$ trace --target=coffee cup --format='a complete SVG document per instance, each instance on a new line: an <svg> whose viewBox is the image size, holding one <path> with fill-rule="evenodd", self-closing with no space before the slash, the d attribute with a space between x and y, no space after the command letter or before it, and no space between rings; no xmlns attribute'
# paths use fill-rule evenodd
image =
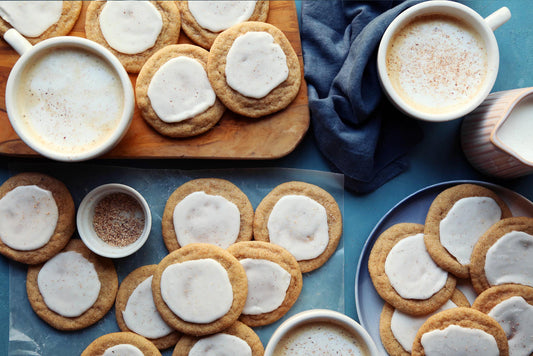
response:
<svg viewBox="0 0 533 356"><path fill-rule="evenodd" d="M498 73L499 61L499 49L493 32L510 18L510 11L505 7L501 8L485 18L467 6L451 1L427 1L413 6L404 11L393 20L382 37L377 54L377 65L380 82L385 95L399 110L411 117L426 121L436 122L453 120L464 116L476 108L485 99L492 89Z"/></svg>
<svg viewBox="0 0 533 356"><path fill-rule="evenodd" d="M13 28L4 33L4 38L21 56L13 67L8 78L5 95L7 115L15 132L31 149L48 158L60 161L83 161L97 157L109 151L122 139L129 127L133 116L135 102L133 89L130 78L122 65L112 53L101 45L81 37L63 36L47 39L33 46Z"/></svg>
<svg viewBox="0 0 533 356"><path fill-rule="evenodd" d="M274 356L322 354L355 355L364 356L378 356L379 352L368 332L353 319L339 312L323 309L312 309L295 314L283 322L272 335L265 349L265 356Z"/></svg>

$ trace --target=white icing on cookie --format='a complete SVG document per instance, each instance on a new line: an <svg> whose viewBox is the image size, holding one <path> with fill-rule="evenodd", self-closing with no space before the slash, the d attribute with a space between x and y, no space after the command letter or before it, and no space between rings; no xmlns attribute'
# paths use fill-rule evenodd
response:
<svg viewBox="0 0 533 356"><path fill-rule="evenodd" d="M385 272L392 286L401 297L408 299L417 299L419 300L428 299L444 287L448 277L448 273L437 265L428 253L424 243L424 233L421 233L404 238L395 244L387 256L385 262Z"/></svg>
<svg viewBox="0 0 533 356"><path fill-rule="evenodd" d="M394 310L391 320L391 330L395 338L406 351L411 352L413 343L416 337L417 332L426 320L431 316L441 311L457 307L458 306L449 299L444 305L434 312L423 316L415 316L406 314L398 310Z"/></svg>
<svg viewBox="0 0 533 356"><path fill-rule="evenodd" d="M229 50L227 54L225 72L227 84L233 89L243 95L251 98L260 99L268 95L271 91L288 78L289 71L285 54L280 46L269 33L252 31L244 34L236 38Z"/></svg>
<svg viewBox="0 0 533 356"><path fill-rule="evenodd" d="M240 229L240 212L237 206L232 202L221 196L207 194L202 191L191 193L178 203L175 208L173 214L173 222L178 242L182 247L191 243L209 243L224 248L228 247L235 242L238 237Z"/></svg>
<svg viewBox="0 0 533 356"><path fill-rule="evenodd" d="M426 356L447 356L451 355L458 356L499 356L500 354L495 338L491 334L479 329L466 328L456 325L451 325L442 330L433 330L422 335L421 342Z"/></svg>
<svg viewBox="0 0 533 356"><path fill-rule="evenodd" d="M97 299L100 292L101 284L96 271L94 265L78 252L70 251L60 253L49 260L45 263L39 272L37 280L39 290L48 308L61 315L67 317L76 317L81 315L93 306Z"/></svg>
<svg viewBox="0 0 533 356"><path fill-rule="evenodd" d="M160 119L167 123L172 123L179 122L193 117L209 109L215 102L216 96L212 88L204 68L198 61L184 56L180 56L169 60L159 68L151 80L147 92L152 108Z"/></svg>
<svg viewBox="0 0 533 356"><path fill-rule="evenodd" d="M218 333L201 339L196 342L190 350L188 356L251 356L252 352L251 347L243 340L233 335L222 333Z"/></svg>
<svg viewBox="0 0 533 356"><path fill-rule="evenodd" d="M37 37L41 35L51 26L59 21L63 7L63 1L0 1L0 16L22 35L29 37Z"/></svg>
<svg viewBox="0 0 533 356"><path fill-rule="evenodd" d="M34 250L45 246L50 240L56 228L59 214L57 205L52 193L35 185L29 186L19 186L8 192L4 197L0 199L0 238L4 244L13 249L24 251Z"/></svg>
<svg viewBox="0 0 533 356"><path fill-rule="evenodd" d="M501 302L491 309L488 315L495 319L502 327L506 333L509 345L509 354L515 356L530 356L533 352L533 339L532 335L533 327L533 305L529 304L520 296L514 296Z"/></svg>
<svg viewBox="0 0 533 356"><path fill-rule="evenodd" d="M114 49L119 52L126 54L136 54L141 53L154 46L161 32L163 25L162 17L156 7L148 1L107 1L103 7L99 17L99 23L102 34L107 43Z"/></svg>
<svg viewBox="0 0 533 356"><path fill-rule="evenodd" d="M171 333L174 330L166 324L158 312L153 298L151 285L153 276L147 278L136 287L128 299L125 309L122 313L125 324L130 330L147 338L155 339L163 337Z"/></svg>
<svg viewBox="0 0 533 356"><path fill-rule="evenodd" d="M134 346L129 344L120 344L111 347L105 350L103 356L144 356L144 354L141 350Z"/></svg>
<svg viewBox="0 0 533 356"><path fill-rule="evenodd" d="M257 315L270 312L277 309L284 301L291 279L290 273L274 262L268 260L247 258L240 261L246 272L248 283L248 294L245 306L243 310L243 314L253 315Z"/></svg>
<svg viewBox="0 0 533 356"><path fill-rule="evenodd" d="M513 283L527 285L533 287L533 236L521 231L513 231L504 235L500 238L491 246L487 252L485 262L485 275L490 285L498 285L508 283Z"/></svg>
<svg viewBox="0 0 533 356"><path fill-rule="evenodd" d="M172 264L163 271L161 279L161 294L164 301L174 314L187 322L196 323L210 323L225 315L231 308L233 301L233 289L227 271L220 263L212 259L199 259Z"/></svg>
<svg viewBox="0 0 533 356"><path fill-rule="evenodd" d="M270 214L267 225L270 242L281 246L288 250L298 261L305 260L309 260L317 257L324 252L329 242L329 235L326 209L320 204L314 200L306 196L296 195L288 195L282 197L274 206Z"/></svg>
<svg viewBox="0 0 533 356"><path fill-rule="evenodd" d="M247 0L245 1L188 1L189 11L200 26L212 32L220 32L234 25L248 20L254 12L256 4L256 0Z"/></svg>
<svg viewBox="0 0 533 356"><path fill-rule="evenodd" d="M440 239L441 243L446 249L452 255L463 265L469 265L472 251L475 244L484 232L501 218L501 210L499 206L492 198L484 197L467 197L457 201L449 211L446 216L440 223Z"/></svg>

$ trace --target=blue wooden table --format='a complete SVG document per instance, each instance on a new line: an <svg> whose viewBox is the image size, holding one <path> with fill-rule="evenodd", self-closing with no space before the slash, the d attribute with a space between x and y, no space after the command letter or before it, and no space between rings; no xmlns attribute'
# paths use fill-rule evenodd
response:
<svg viewBox="0 0 533 356"><path fill-rule="evenodd" d="M511 189L533 200L533 176L506 181L502 181L483 176L474 170L466 160L460 148L459 135L461 120L444 123L420 123L424 132L424 138L409 155L410 166L407 171L370 194L356 195L346 190L344 198L344 230L343 239L345 256L344 285L345 314L357 319L354 295L354 283L358 260L365 241L376 224L388 210L405 197L429 185L452 180L473 179L495 183ZM528 0L472 0L462 2L471 7L484 16L505 5L511 10L512 18L495 32L500 49L500 66L499 75L493 91L533 86L533 7ZM323 171L328 171L329 167L316 147L313 136L310 131L295 151L281 159L269 161L213 161L209 160L115 161L100 161L90 162L100 165L139 167L150 169L172 168L179 169L279 167L287 167ZM0 354L7 356L9 321L9 261L0 256ZM11 164L39 164L48 162L43 159L17 159L6 157L0 157L0 183L10 176L9 168ZM74 164L64 169L76 169Z"/></svg>

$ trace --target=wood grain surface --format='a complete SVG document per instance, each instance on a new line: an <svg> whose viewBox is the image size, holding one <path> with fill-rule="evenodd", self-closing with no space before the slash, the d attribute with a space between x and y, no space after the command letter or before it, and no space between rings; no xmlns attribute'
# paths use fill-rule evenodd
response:
<svg viewBox="0 0 533 356"><path fill-rule="evenodd" d="M271 1L269 15L267 21L281 29L294 47L300 61L302 73L302 84L296 99L285 109L277 113L258 119L246 118L228 111L214 128L200 136L184 139L176 139L164 137L151 128L142 118L136 108L131 126L123 140L111 151L101 158L139 158L143 159L160 158L244 159L272 159L282 157L293 151L309 128L309 116L307 90L303 76L303 61L295 1ZM38 154L28 147L16 134L10 125L5 106L5 89L10 70L19 56L3 39L0 43L0 154L11 156L38 156ZM85 10L89 2L84 1L81 15L70 35L84 37ZM179 43L192 43L181 30ZM134 88L137 75L130 75Z"/></svg>

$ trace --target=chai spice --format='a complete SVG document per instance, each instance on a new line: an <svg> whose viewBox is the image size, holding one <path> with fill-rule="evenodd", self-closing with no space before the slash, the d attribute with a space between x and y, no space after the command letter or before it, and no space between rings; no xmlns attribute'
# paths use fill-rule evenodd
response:
<svg viewBox="0 0 533 356"><path fill-rule="evenodd" d="M124 247L136 241L141 235L145 225L145 216L142 208L138 201L133 197L125 193L112 193L101 199L95 206L93 221L93 227L98 237L108 244L117 247Z"/></svg>

